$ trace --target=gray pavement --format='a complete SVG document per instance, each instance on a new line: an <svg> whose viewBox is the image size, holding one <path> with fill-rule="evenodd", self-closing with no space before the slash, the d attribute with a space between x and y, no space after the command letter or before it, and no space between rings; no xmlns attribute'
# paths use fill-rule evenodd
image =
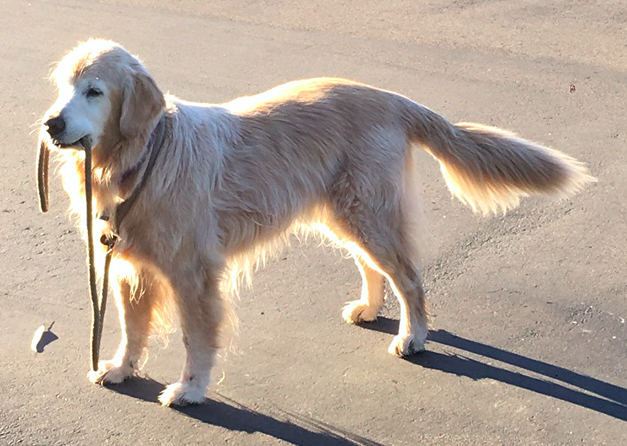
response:
<svg viewBox="0 0 627 446"><path fill-rule="evenodd" d="M0 151L2 155L0 228L0 444L51 445L338 445L361 444L399 445L627 445L627 233L626 190L627 7L621 1L387 0L297 2L293 1L153 1L3 0L0 6ZM238 304L241 326L235 352L228 352L216 368L207 405L183 409L162 408L155 402L158 391L177 378L184 357L177 333L165 348L155 340L142 378L108 389L87 382L89 317L83 245L65 214L68 205L56 177L52 182L52 213L38 214L34 182L35 124L56 95L45 79L53 63L80 40L91 36L115 39L143 59L162 89L189 100L217 102L258 91L295 78L324 75L348 77L405 94L456 121L467 120L505 127L586 161L600 181L569 201L530 199L505 217L479 218L449 196L433 159L420 157L429 230L425 238L424 275L434 317L427 353L402 361L385 353L397 325L398 311L390 299L379 322L362 327L346 326L340 319L341 305L359 294L359 276L351 261L314 243L295 246L254 276L255 289L244 291ZM37 355L28 348L37 326L54 321L55 340ZM119 337L114 309L109 312L103 343L104 356L112 354Z"/></svg>

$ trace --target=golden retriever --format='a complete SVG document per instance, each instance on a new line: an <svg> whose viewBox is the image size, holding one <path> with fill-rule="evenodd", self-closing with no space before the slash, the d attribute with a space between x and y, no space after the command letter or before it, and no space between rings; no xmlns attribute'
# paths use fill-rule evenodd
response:
<svg viewBox="0 0 627 446"><path fill-rule="evenodd" d="M122 340L114 359L100 362L99 370L88 375L96 383L118 383L134 374L151 330L165 321L172 310L179 316L187 356L179 381L168 386L159 397L162 405L202 403L217 350L224 347L235 324L225 284L279 246L293 231L305 229L320 232L351 253L364 281L360 298L345 305L342 315L347 323L374 321L384 301L384 280L390 285L400 304L400 327L388 350L393 355L406 356L423 350L427 336L428 313L418 267L419 202L414 151L422 147L438 161L450 192L476 212L491 213L516 207L520 197L535 194L569 195L593 180L581 163L557 151L534 144L505 131L476 124L452 124L429 109L401 95L343 79L323 78L290 82L263 93L218 105L187 102L163 93L140 61L112 41L91 40L80 44L59 62L52 76L58 89L58 99L45 115L40 136L40 152L55 148L60 158L62 180L82 229L87 217L98 224L97 238L110 232L117 205L127 199L142 180L150 151L161 150L142 190L119 229L112 265L113 286L120 317ZM70 149L86 135L93 144L93 183L95 215L84 215L84 152ZM160 147L153 147L152 135L159 122L165 129Z"/></svg>

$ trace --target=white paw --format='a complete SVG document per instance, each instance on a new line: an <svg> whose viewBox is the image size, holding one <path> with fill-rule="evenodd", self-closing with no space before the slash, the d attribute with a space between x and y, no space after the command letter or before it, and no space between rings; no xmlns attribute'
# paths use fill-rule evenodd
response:
<svg viewBox="0 0 627 446"><path fill-rule="evenodd" d="M410 356L425 350L425 340L420 341L417 336L410 334L400 334L395 336L388 349L388 353L395 356L402 357Z"/></svg>
<svg viewBox="0 0 627 446"><path fill-rule="evenodd" d="M192 382L187 381L182 383L178 382L168 385L159 396L160 403L164 406L196 404L200 404L204 402L205 398L205 386L201 386L197 385Z"/></svg>
<svg viewBox="0 0 627 446"><path fill-rule="evenodd" d="M360 300L356 300L347 303L342 310L342 317L345 322L349 324L355 324L363 322L371 322L376 320L378 311L372 307Z"/></svg>
<svg viewBox="0 0 627 446"><path fill-rule="evenodd" d="M89 372L87 376L92 383L104 385L109 383L114 384L122 383L126 379L132 376L134 372L133 368L128 365L118 365L113 361L100 361L99 364L98 370Z"/></svg>

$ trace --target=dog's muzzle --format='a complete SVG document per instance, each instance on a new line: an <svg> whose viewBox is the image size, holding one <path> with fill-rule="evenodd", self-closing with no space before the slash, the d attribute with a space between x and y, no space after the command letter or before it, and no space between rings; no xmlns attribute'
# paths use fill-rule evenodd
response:
<svg viewBox="0 0 627 446"><path fill-rule="evenodd" d="M80 138L75 141L68 142L64 140L63 136L66 130L66 122L61 114L47 120L44 124L47 132L50 135L53 145L59 148L67 148L76 147L84 136Z"/></svg>

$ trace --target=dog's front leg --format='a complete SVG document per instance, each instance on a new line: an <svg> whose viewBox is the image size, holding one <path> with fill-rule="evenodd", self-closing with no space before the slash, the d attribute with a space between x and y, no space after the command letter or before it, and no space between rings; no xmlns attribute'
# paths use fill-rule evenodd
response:
<svg viewBox="0 0 627 446"><path fill-rule="evenodd" d="M100 384L113 384L120 383L134 374L147 343L151 327L150 323L152 315L152 304L154 300L155 285L147 274L143 273L139 276L137 286L131 286L127 281L123 281L114 288L122 333L122 338L116 354L112 360L100 361L98 370L90 372L88 376L92 382Z"/></svg>
<svg viewBox="0 0 627 446"><path fill-rule="evenodd" d="M159 401L166 406L202 403L205 398L205 392L210 380L210 370L214 363L218 350L223 345L225 331L229 325L225 323L227 310L226 303L221 297L219 291L219 271L213 268L204 268L197 266L205 262L199 261L178 269L175 274L170 277L175 293L175 297L182 328L183 340L186 350L186 360L179 381L166 387L159 397Z"/></svg>

